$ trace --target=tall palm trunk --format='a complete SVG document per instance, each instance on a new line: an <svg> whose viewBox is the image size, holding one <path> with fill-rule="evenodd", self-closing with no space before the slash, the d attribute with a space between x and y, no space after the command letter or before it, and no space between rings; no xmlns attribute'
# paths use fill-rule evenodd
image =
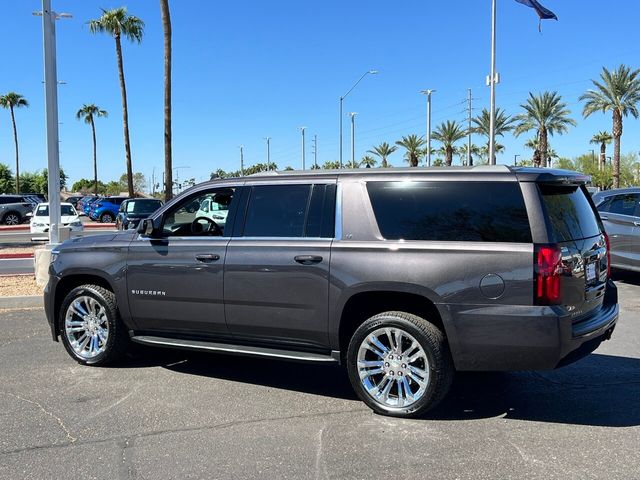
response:
<svg viewBox="0 0 640 480"><path fill-rule="evenodd" d="M118 67L123 109L123 122L126 160L127 176L128 193L130 197L134 197L132 164L129 135L128 116L128 111L126 89L124 74L120 35L116 33L115 37L117 60Z"/></svg>
<svg viewBox="0 0 640 480"><path fill-rule="evenodd" d="M16 167L16 194L20 193L19 169L19 152L17 132L13 106L10 106L10 112L12 121L14 138L15 151Z"/></svg>
<svg viewBox="0 0 640 480"><path fill-rule="evenodd" d="M599 169L600 171L604 171L606 166L606 143L602 141L600 149L600 156Z"/></svg>
<svg viewBox="0 0 640 480"><path fill-rule="evenodd" d="M446 166L451 166L452 164L453 153L453 149L451 146L447 146L445 152L445 162Z"/></svg>
<svg viewBox="0 0 640 480"><path fill-rule="evenodd" d="M620 184L620 141L623 129L622 116L618 109L614 109L613 114L613 125L612 134L614 142L613 163L613 188L619 188Z"/></svg>
<svg viewBox="0 0 640 480"><path fill-rule="evenodd" d="M410 155L410 163L411 167L417 167L418 165L418 158L416 154L417 153L411 152Z"/></svg>
<svg viewBox="0 0 640 480"><path fill-rule="evenodd" d="M96 134L94 122L93 117L90 117L90 124L92 129L93 149L93 156L94 178L94 194L97 195L98 193L98 187L97 164L97 149Z"/></svg>
<svg viewBox="0 0 640 480"><path fill-rule="evenodd" d="M172 45L171 47L172 32L170 14L168 0L160 0L161 12L164 35L164 140L165 162L165 201L172 199L172 150L171 103L171 65Z"/></svg>
<svg viewBox="0 0 640 480"><path fill-rule="evenodd" d="M548 166L548 142L547 129L545 126L541 126L539 133L539 149L541 158L540 161L540 165Z"/></svg>
<svg viewBox="0 0 640 480"><path fill-rule="evenodd" d="M383 168L387 168L388 166L387 160L386 157L382 157L381 160L381 167Z"/></svg>

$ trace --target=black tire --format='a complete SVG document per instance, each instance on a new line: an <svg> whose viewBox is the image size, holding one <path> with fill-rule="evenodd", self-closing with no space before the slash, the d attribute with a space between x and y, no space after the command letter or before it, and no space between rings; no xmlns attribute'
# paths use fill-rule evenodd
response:
<svg viewBox="0 0 640 480"><path fill-rule="evenodd" d="M6 225L19 225L23 222L22 216L17 212L11 211L6 213L3 219L3 223Z"/></svg>
<svg viewBox="0 0 640 480"><path fill-rule="evenodd" d="M114 220L113 216L109 213L103 213L100 217L100 219L99 219L101 223L112 223Z"/></svg>
<svg viewBox="0 0 640 480"><path fill-rule="evenodd" d="M66 296L58 313L59 330L62 342L70 356L80 364L96 366L104 366L116 361L123 356L129 345L130 341L126 326L122 321L118 310L114 293L100 286L87 284L75 288ZM108 334L105 348L102 352L92 358L84 358L75 351L71 344L65 329L65 315L72 302L80 297L90 297L97 301L104 310L108 325Z"/></svg>
<svg viewBox="0 0 640 480"><path fill-rule="evenodd" d="M434 325L421 317L403 312L391 311L378 314L365 321L355 332L350 341L347 353L347 369L352 386L361 400L377 413L390 416L407 418L418 417L437 406L449 392L455 372L449 348L443 332ZM390 406L378 401L368 392L360 378L358 367L358 354L361 344L372 333L384 327L392 327L412 336L422 348L428 362L429 377L421 397L407 406Z"/></svg>

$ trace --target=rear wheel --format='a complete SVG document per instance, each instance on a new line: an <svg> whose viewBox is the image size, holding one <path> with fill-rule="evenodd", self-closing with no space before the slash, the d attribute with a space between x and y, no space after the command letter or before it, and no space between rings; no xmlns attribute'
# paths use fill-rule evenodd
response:
<svg viewBox="0 0 640 480"><path fill-rule="evenodd" d="M74 289L66 296L59 313L59 329L63 343L69 355L81 364L99 366L103 366L116 360L125 352L129 342L128 334L117 309L115 295L110 291L102 287L94 285L82 285Z"/></svg>
<svg viewBox="0 0 640 480"><path fill-rule="evenodd" d="M3 220L4 224L7 225L18 225L22 222L22 218L20 214L16 212L8 212L5 216Z"/></svg>
<svg viewBox="0 0 640 480"><path fill-rule="evenodd" d="M435 407L448 394L454 375L454 369L447 343L443 333L433 324L418 316L402 312L384 312L368 319L355 332L348 347L347 358L348 373L353 387L360 398L371 408L378 413L398 417L416 417Z"/></svg>
<svg viewBox="0 0 640 480"><path fill-rule="evenodd" d="M114 221L114 217L109 213L103 213L100 217L100 222L103 223L111 223Z"/></svg>

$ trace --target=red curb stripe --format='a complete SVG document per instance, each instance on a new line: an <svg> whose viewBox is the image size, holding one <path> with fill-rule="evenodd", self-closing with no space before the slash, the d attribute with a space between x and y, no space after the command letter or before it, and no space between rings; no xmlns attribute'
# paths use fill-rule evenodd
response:
<svg viewBox="0 0 640 480"><path fill-rule="evenodd" d="M0 252L0 260L3 259L18 259L33 258L35 254L31 253L11 253L1 254Z"/></svg>

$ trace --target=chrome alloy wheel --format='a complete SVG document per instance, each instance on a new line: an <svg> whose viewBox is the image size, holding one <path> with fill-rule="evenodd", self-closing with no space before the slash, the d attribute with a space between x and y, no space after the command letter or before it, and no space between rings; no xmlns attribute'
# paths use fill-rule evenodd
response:
<svg viewBox="0 0 640 480"><path fill-rule="evenodd" d="M109 333L109 326L105 308L94 298L87 296L79 296L70 303L65 314L65 333L71 347L78 356L84 359L90 359L97 356L105 351Z"/></svg>
<svg viewBox="0 0 640 480"><path fill-rule="evenodd" d="M362 342L358 350L357 365L359 376L363 386L373 400L387 408L409 407L423 396L429 384L429 362L424 350L412 335L401 329L392 327L384 327L376 330L369 334Z"/></svg>
<svg viewBox="0 0 640 480"><path fill-rule="evenodd" d="M15 214L8 214L5 218L5 224L8 225L18 225L20 222L20 218Z"/></svg>

